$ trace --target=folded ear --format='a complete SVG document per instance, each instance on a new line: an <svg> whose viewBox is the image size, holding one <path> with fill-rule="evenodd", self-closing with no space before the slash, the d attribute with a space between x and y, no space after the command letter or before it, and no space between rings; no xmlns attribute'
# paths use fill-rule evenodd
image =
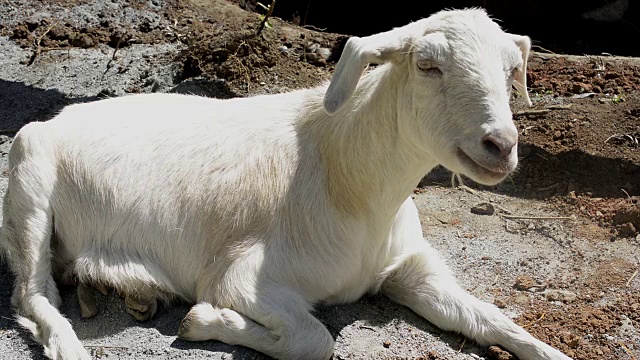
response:
<svg viewBox="0 0 640 360"><path fill-rule="evenodd" d="M407 54L411 44L411 33L414 26L406 26L366 37L352 37L347 41L324 98L324 108L330 114L336 113L352 95L365 68L370 64L379 64L399 59L402 55Z"/></svg>
<svg viewBox="0 0 640 360"><path fill-rule="evenodd" d="M523 62L523 65L521 69L515 73L513 85L521 96L523 97L528 106L532 106L532 103L528 94L527 87L527 82L526 78L527 70L527 63L531 47L531 41L529 37L520 35L508 34L513 40L520 49Z"/></svg>

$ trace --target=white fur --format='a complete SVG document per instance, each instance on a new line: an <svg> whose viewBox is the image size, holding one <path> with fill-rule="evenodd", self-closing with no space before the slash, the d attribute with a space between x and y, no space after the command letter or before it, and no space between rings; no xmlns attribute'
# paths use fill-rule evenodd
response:
<svg viewBox="0 0 640 360"><path fill-rule="evenodd" d="M409 196L421 177L438 163L488 185L500 182L517 165L516 134L508 102L512 80L516 82L527 101L525 75L529 38L504 33L482 10L445 11L386 33L349 40L328 90L326 86L283 94L226 100L163 94L129 96L67 107L51 121L26 125L16 137L10 155L10 179L5 201L1 244L17 277L13 303L52 359L85 359L89 357L66 319L58 312L59 296L52 274L60 266L83 282L107 284L127 293L155 293L164 298L175 296L195 304L181 325L179 336L192 340L214 339L250 347L281 359L328 359L333 351L333 340L326 328L309 313L315 303L346 303L380 290L445 330L460 332L482 344L501 344L522 359L569 359L558 351L532 337L493 306L471 296L457 285L444 262L423 238L416 208ZM384 64L360 78L366 65L371 62ZM437 65L441 72L424 68Z"/></svg>

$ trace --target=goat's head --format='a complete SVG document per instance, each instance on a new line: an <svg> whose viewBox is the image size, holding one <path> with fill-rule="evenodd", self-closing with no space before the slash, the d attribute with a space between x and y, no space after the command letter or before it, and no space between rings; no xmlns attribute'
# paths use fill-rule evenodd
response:
<svg viewBox="0 0 640 360"><path fill-rule="evenodd" d="M454 172L461 173L483 184L493 185L504 179L517 165L517 130L513 122L509 102L512 84L531 106L526 87L526 68L530 47L529 37L505 33L482 9L470 9L440 12L430 17L390 31L363 38L350 38L346 45L324 99L325 110L331 114L338 112L354 92L365 67L371 63L389 63L401 74L402 84L396 84L397 95L392 106L397 106L399 127L402 136L416 145L440 163Z"/></svg>

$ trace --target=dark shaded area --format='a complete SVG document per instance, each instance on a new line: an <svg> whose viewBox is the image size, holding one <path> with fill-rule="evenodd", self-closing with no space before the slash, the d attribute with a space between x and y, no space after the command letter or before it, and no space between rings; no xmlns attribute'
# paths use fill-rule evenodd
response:
<svg viewBox="0 0 640 360"><path fill-rule="evenodd" d="M510 32L529 35L533 39L534 44L557 53L578 54L598 54L606 52L616 55L639 56L640 52L636 39L640 36L640 3L630 0L578 0L560 1L540 0L522 1L498 0L403 1L377 5L371 2L346 2L337 0L315 1L278 0L273 15L303 25L311 25L331 32L362 36L384 31L393 26L401 26L446 8L485 7L492 17L500 20L503 28ZM232 0L246 9L264 13L261 7L256 6L256 0ZM267 6L270 1L261 2ZM601 7L609 5L608 10Z"/></svg>
<svg viewBox="0 0 640 360"><path fill-rule="evenodd" d="M640 189L640 166L630 161L619 158L608 158L591 155L579 150L572 150L555 155L535 145L523 143L519 145L520 162L516 173L503 182L493 187L480 185L467 178L463 178L466 184L476 188L507 195L528 199L546 200L554 196L563 196L573 191L578 195L583 194L598 198L626 198L628 195L620 189L626 189L630 195L635 195ZM434 184L450 186L451 182L451 173L444 168L440 167L431 172L421 181L420 186L424 187Z"/></svg>
<svg viewBox="0 0 640 360"><path fill-rule="evenodd" d="M67 105L95 100L99 97L69 98L67 95L55 89L49 89L45 90L20 82L13 82L0 79L0 134L12 136L23 126L30 122L37 121L45 121L51 118L57 114Z"/></svg>

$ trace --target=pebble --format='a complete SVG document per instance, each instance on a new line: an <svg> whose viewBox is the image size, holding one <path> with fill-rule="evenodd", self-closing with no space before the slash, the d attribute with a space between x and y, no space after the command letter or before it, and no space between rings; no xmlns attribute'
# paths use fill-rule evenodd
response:
<svg viewBox="0 0 640 360"><path fill-rule="evenodd" d="M488 350L489 356L494 359L501 360L514 360L515 358L512 354L504 350L498 346L492 346L488 348Z"/></svg>
<svg viewBox="0 0 640 360"><path fill-rule="evenodd" d="M85 34L80 34L78 35L72 39L71 44L72 46L84 48L89 48L95 46L95 44L93 40L89 35Z"/></svg>
<svg viewBox="0 0 640 360"><path fill-rule="evenodd" d="M532 277L528 276L518 276L514 285L514 287L518 290L524 291L529 289L532 288L539 286L538 284Z"/></svg>
<svg viewBox="0 0 640 360"><path fill-rule="evenodd" d="M390 340L386 340L383 342L383 346L386 348L389 348L391 344L391 341Z"/></svg>
<svg viewBox="0 0 640 360"><path fill-rule="evenodd" d="M493 205L489 203L485 202L473 206L470 211L474 214L481 215L492 215L495 213L495 209Z"/></svg>
<svg viewBox="0 0 640 360"><path fill-rule="evenodd" d="M315 52L321 59L328 60L331 56L331 50L330 50L327 48L319 48L315 50Z"/></svg>
<svg viewBox="0 0 640 360"><path fill-rule="evenodd" d="M550 301L555 301L572 302L576 300L577 299L577 295L570 291L564 290L550 289L549 289L544 292L546 299Z"/></svg>

